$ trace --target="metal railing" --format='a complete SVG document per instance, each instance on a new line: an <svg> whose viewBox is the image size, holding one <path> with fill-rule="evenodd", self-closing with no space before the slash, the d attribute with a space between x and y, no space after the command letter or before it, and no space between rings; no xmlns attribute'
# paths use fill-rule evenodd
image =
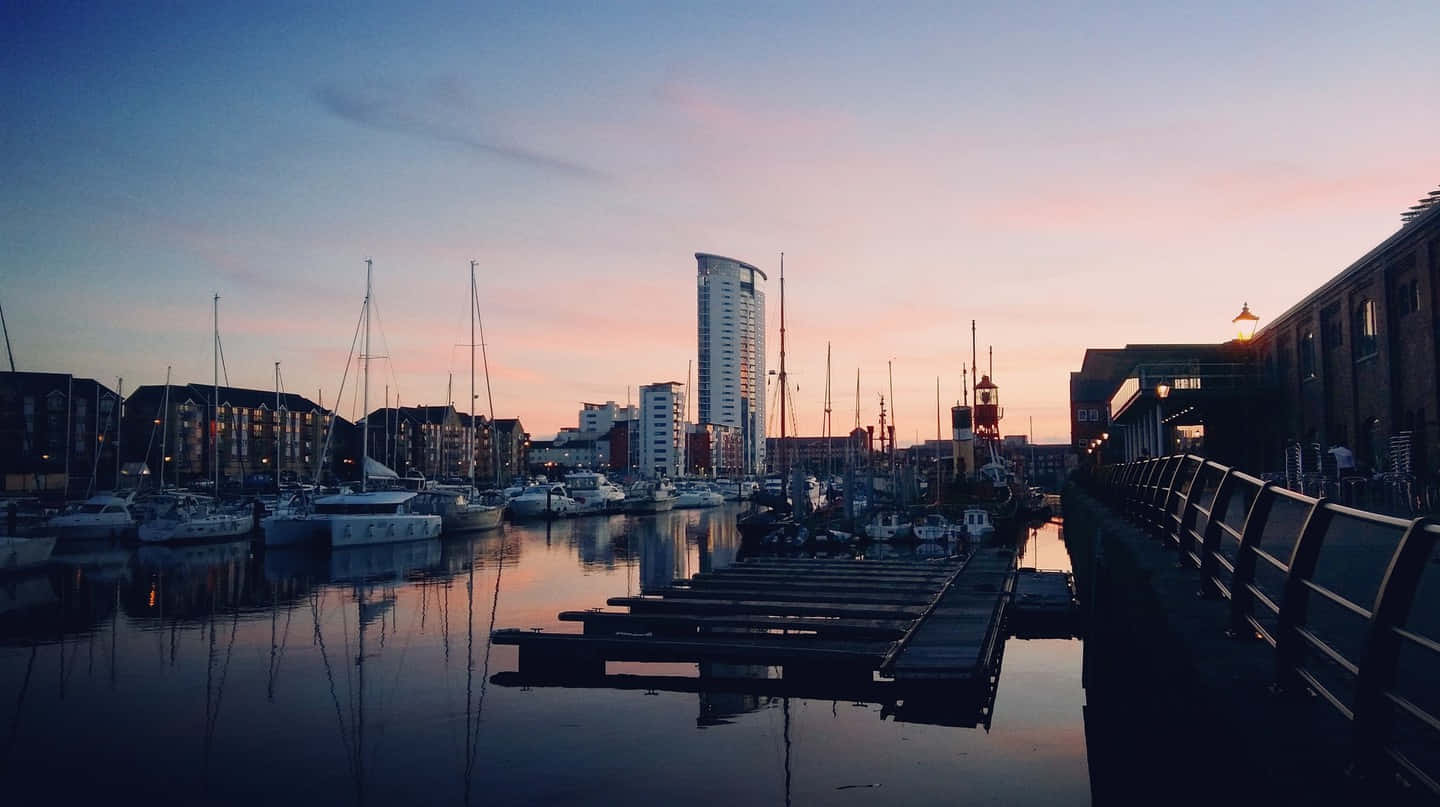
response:
<svg viewBox="0 0 1440 807"><path fill-rule="evenodd" d="M1440 523L1424 518L1409 520L1381 515L1306 496L1195 455L1175 455L1101 467L1089 478L1092 491L1178 553L1182 564L1195 569L1202 594L1229 601L1225 627L1236 637L1258 636L1274 648L1275 680L1280 691L1312 690L1349 721L1358 770L1383 774L1393 764L1407 777L1440 795L1440 598Z"/></svg>

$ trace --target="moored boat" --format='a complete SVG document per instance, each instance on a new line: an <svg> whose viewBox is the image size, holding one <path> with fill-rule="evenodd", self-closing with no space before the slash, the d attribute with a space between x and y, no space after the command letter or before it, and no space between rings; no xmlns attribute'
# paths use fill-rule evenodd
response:
<svg viewBox="0 0 1440 807"><path fill-rule="evenodd" d="M508 505L513 517L518 519L533 518L558 518L575 514L579 509L579 503L569 494L565 485L560 483L529 486L520 494L510 499Z"/></svg>
<svg viewBox="0 0 1440 807"><path fill-rule="evenodd" d="M62 539L78 539L119 538L129 535L135 527L135 519L130 509L130 499L106 494L91 497L71 510L53 518L47 524L47 529Z"/></svg>
<svg viewBox="0 0 1440 807"><path fill-rule="evenodd" d="M398 490L384 490L329 496L317 500L314 509L316 514L328 518L330 544L333 548L426 539L438 537L442 527L442 516L410 512L410 503L417 495L414 491Z"/></svg>

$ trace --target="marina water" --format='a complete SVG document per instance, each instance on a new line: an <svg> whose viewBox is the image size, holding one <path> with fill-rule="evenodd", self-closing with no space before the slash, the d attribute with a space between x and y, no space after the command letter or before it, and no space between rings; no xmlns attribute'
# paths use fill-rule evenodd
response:
<svg viewBox="0 0 1440 807"><path fill-rule="evenodd" d="M516 649L486 642L496 626L576 631L579 624L557 622L557 612L590 608L734 562L739 548L734 504L717 509L504 526L490 533L319 554L259 551L248 542L175 547L62 546L49 573L0 579L0 759L8 794L64 803L121 797L130 802L246 804L711 804L1086 804L1090 797L1083 716L1080 639L1008 640L989 726L971 728L896 722L874 704L716 693L500 685L492 677L517 668ZM1059 524L1048 524L1028 534L1020 565L1069 569ZM695 664L610 664L606 672L695 676Z"/></svg>

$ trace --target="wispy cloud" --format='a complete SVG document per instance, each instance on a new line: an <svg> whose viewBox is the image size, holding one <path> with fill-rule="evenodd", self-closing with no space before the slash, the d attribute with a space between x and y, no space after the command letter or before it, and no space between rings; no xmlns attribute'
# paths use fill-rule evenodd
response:
<svg viewBox="0 0 1440 807"><path fill-rule="evenodd" d="M485 132L475 119L483 115L483 109L468 86L456 77L443 77L415 86L400 86L386 83L332 84L316 88L313 96L320 106L340 119L377 130L404 134L457 146L485 156L493 157L579 179L597 181L609 178L603 171L581 162L524 148Z"/></svg>

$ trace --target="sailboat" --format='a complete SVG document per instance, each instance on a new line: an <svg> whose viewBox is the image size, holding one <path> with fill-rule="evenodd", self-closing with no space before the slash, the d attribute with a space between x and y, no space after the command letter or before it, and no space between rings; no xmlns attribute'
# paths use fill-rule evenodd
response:
<svg viewBox="0 0 1440 807"><path fill-rule="evenodd" d="M437 515L412 512L411 503L417 494L409 490L388 490L370 491L368 483L373 467L380 465L369 458L369 425L362 424L362 465L360 493L346 493L318 499L315 504L316 515L329 516L329 535L332 548L433 538L438 537L442 528L442 518ZM371 332L372 262L367 258L366 291L363 312L365 335L361 364L362 378L362 409L368 418L369 373Z"/></svg>
<svg viewBox="0 0 1440 807"><path fill-rule="evenodd" d="M300 544L313 540L328 540L332 548L425 539L437 537L442 529L442 520L440 515L413 512L412 504L418 493L410 490L369 490L369 478L384 476L395 478L395 473L369 456L369 423L362 423L362 450L361 493L348 492L316 499L311 507L300 506L267 518L262 522L268 546ZM365 335L361 356L363 409L368 414L372 261L367 258L366 291L362 312ZM328 452L329 436L324 451Z"/></svg>
<svg viewBox="0 0 1440 807"><path fill-rule="evenodd" d="M162 496L157 517L140 524L138 534L140 541L149 543L200 540L231 540L247 535L254 525L250 514L223 512L220 508L219 495L221 490L219 431L218 426L210 429L211 449L213 460L215 502L207 502L190 495ZM218 302L220 298L217 293L213 298L213 312L212 361L214 374L211 405L212 423L218 424L219 390L219 355Z"/></svg>
<svg viewBox="0 0 1440 807"><path fill-rule="evenodd" d="M477 442L475 407L475 324L477 320L478 294L475 277L476 261L470 261L470 429L468 437L469 471L469 487L436 485L419 493L414 508L417 512L431 513L441 516L444 530L454 532L492 529L499 526L505 506L488 504L481 500L476 483L475 450ZM491 423L495 419L492 400ZM487 387L489 378L487 361Z"/></svg>

